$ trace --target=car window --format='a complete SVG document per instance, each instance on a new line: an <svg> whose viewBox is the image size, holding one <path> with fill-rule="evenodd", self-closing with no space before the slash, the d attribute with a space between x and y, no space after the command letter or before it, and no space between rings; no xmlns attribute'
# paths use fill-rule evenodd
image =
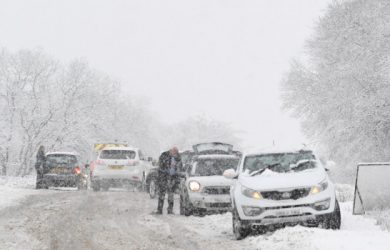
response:
<svg viewBox="0 0 390 250"><path fill-rule="evenodd" d="M124 159L122 160L129 159L134 159L136 155L136 153L135 151L127 150L103 150L101 153L99 158L102 159Z"/></svg>
<svg viewBox="0 0 390 250"><path fill-rule="evenodd" d="M193 167L192 174L195 176L205 176L222 175L225 170L230 169L236 169L237 165L238 165L239 159L235 158L230 158L232 159L198 159L195 163Z"/></svg>
<svg viewBox="0 0 390 250"><path fill-rule="evenodd" d="M249 156L246 157L244 162L243 171L249 174L255 171L263 169L267 167L272 166L272 171L277 172L286 172L293 171L297 172L313 168L317 166L314 161L303 161L306 160L314 160L315 158L312 152L300 152L298 153L286 153L268 154ZM295 168L291 168L292 165Z"/></svg>
<svg viewBox="0 0 390 250"><path fill-rule="evenodd" d="M50 168L51 167L55 167L62 166L75 167L73 166L77 165L78 161L77 157L74 155L56 154L50 154L52 155L48 155L46 161L46 166Z"/></svg>

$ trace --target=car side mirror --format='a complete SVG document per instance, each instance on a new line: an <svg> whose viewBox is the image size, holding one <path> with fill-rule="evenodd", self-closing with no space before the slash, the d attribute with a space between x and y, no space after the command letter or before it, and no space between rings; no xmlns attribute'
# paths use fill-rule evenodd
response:
<svg viewBox="0 0 390 250"><path fill-rule="evenodd" d="M333 171L336 165L337 164L333 161L327 161L325 166L325 170L328 171L326 172Z"/></svg>
<svg viewBox="0 0 390 250"><path fill-rule="evenodd" d="M85 164L84 166L87 170L90 166L90 164Z"/></svg>
<svg viewBox="0 0 390 250"><path fill-rule="evenodd" d="M224 171L223 175L225 178L232 179L236 178L238 176L235 170L233 169L228 169Z"/></svg>
<svg viewBox="0 0 390 250"><path fill-rule="evenodd" d="M178 178L186 178L186 173L184 172L179 172L176 174L180 177Z"/></svg>
<svg viewBox="0 0 390 250"><path fill-rule="evenodd" d="M147 159L149 162L153 162L153 158L152 157L148 157Z"/></svg>

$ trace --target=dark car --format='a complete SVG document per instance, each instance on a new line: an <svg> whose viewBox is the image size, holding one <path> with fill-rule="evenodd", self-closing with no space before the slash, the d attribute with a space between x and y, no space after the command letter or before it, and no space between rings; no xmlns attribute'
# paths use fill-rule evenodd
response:
<svg viewBox="0 0 390 250"><path fill-rule="evenodd" d="M65 152L52 152L46 154L46 162L44 170L43 180L42 180L44 188L55 187L76 187L79 189L87 189L86 173L82 173L86 170L82 169L80 162L79 155L75 153Z"/></svg>

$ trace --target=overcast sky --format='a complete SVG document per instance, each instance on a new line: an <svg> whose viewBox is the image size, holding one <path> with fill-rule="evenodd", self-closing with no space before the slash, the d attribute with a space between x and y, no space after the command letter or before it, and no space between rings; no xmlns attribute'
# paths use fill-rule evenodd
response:
<svg viewBox="0 0 390 250"><path fill-rule="evenodd" d="M113 76L121 81L126 92L132 95L146 97L149 101L151 109L157 112L168 123L179 121L193 115L203 115L231 123L236 129L240 130L245 145L249 147L260 147L272 144L273 139L278 144L298 145L304 142L298 123L280 110L280 82L292 58L302 53L304 42L311 34L316 21L326 8L328 0L234 0L194 0L190 1L180 0L121 0L90 1L76 0L57 1L53 0L20 1L16 0L0 1L0 45L11 50L42 48L48 53L61 60L68 61L75 58L86 58L92 66Z"/></svg>

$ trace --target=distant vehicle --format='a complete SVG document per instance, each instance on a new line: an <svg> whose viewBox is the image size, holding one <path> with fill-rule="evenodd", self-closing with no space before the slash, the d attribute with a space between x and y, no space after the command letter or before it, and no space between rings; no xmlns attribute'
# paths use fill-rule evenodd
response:
<svg viewBox="0 0 390 250"><path fill-rule="evenodd" d="M43 188L56 187L76 187L80 190L81 189L87 189L88 181L88 176L85 168L81 167L79 156L77 153L67 152L50 152L46 154L46 159L45 172L43 176Z"/></svg>
<svg viewBox="0 0 390 250"><path fill-rule="evenodd" d="M205 143L194 145L194 154L191 163L187 168L185 172L185 177L180 186L180 214L188 216L194 214L202 215L211 212L225 212L231 209L230 195L229 194L232 181L222 177L225 170L237 167L240 159L232 150L232 145L216 142L213 143Z"/></svg>
<svg viewBox="0 0 390 250"><path fill-rule="evenodd" d="M136 186L141 189L144 188L146 176L152 167L151 163L145 158L139 149L131 147L115 146L116 147L108 146L110 147L105 147L100 151L94 164L92 183L92 187L94 191L99 191L100 189L107 190L111 187L121 187Z"/></svg>
<svg viewBox="0 0 390 250"><path fill-rule="evenodd" d="M300 224L310 226L320 226L327 229L339 229L341 221L339 204L335 196L335 189L333 184L330 180L323 165L317 159L313 152L309 150L289 151L282 151L262 152L255 154L247 154L243 158L237 171L233 168L225 171L223 175L234 182L230 192L232 205L233 223L233 231L237 240L245 237L252 231L256 230L265 231L283 226Z"/></svg>

